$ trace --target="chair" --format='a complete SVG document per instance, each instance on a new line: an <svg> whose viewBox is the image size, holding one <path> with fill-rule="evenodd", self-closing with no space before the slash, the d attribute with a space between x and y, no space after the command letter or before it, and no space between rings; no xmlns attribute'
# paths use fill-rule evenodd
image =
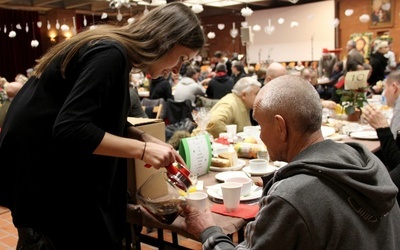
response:
<svg viewBox="0 0 400 250"><path fill-rule="evenodd" d="M154 99L144 98L141 100L141 104L144 109L145 112L149 118L165 119L166 115L166 104L165 100L161 98L157 99ZM159 109L154 109L154 107L156 107L159 106ZM158 110L159 110L159 114L158 115Z"/></svg>
<svg viewBox="0 0 400 250"><path fill-rule="evenodd" d="M148 116L149 118L161 119L161 114L163 106L164 105L160 104L157 106L150 107L142 106L142 107L145 112ZM149 112L151 115L149 117Z"/></svg>
<svg viewBox="0 0 400 250"><path fill-rule="evenodd" d="M190 100L181 101L179 102L172 99L168 99L166 105L167 105L166 110L166 115L165 120L166 124L172 124L177 123L185 119L185 118L189 118L192 122L193 120L192 114L193 108L193 107Z"/></svg>
<svg viewBox="0 0 400 250"><path fill-rule="evenodd" d="M213 99L207 98L203 96L199 96L196 102L196 107L203 107L207 109L211 109L219 100L220 99Z"/></svg>

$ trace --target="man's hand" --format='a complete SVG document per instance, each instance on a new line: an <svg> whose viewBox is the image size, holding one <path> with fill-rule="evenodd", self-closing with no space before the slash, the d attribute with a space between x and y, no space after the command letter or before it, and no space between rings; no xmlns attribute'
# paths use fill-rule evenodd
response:
<svg viewBox="0 0 400 250"><path fill-rule="evenodd" d="M368 105L363 108L362 109L362 117L375 129L380 128L389 127L389 125L386 118L380 111L373 108L372 106Z"/></svg>
<svg viewBox="0 0 400 250"><path fill-rule="evenodd" d="M183 213L185 217L185 222L182 223L182 228L191 234L198 240L200 241L200 237L202 232L209 227L214 226L215 226L215 222L212 215L208 207L205 211L200 211L190 206L185 206L184 209Z"/></svg>

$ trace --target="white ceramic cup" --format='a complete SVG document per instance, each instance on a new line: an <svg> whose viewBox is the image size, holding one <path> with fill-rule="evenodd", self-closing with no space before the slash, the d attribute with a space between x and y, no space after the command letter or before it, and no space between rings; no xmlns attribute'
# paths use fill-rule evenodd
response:
<svg viewBox="0 0 400 250"><path fill-rule="evenodd" d="M230 125L226 125L226 131L229 135L230 133L230 138L232 138L236 135L237 131L237 125L235 124L228 124Z"/></svg>
<svg viewBox="0 0 400 250"><path fill-rule="evenodd" d="M242 184L241 195L241 196L245 196L251 193L251 189L252 185L253 182L251 178L244 176L232 176L234 177L229 177L225 179L225 181L226 183L231 182L235 182L240 183Z"/></svg>
<svg viewBox="0 0 400 250"><path fill-rule="evenodd" d="M250 160L249 161L249 167L252 172L257 173L261 173L265 171L267 169L268 165L268 160L264 159L252 159Z"/></svg>
<svg viewBox="0 0 400 250"><path fill-rule="evenodd" d="M208 196L207 193L203 192L194 192L190 193L186 196L185 197L189 205L195 208L200 211L204 211L206 209L207 205L207 200Z"/></svg>
<svg viewBox="0 0 400 250"><path fill-rule="evenodd" d="M236 210L239 207L241 194L242 184L237 182L226 182L221 184L221 188L222 192L223 200L224 205L227 212L232 212Z"/></svg>

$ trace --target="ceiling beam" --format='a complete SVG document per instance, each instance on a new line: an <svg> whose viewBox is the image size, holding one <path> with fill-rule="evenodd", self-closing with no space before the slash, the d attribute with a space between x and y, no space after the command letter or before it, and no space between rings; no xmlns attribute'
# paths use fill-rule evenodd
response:
<svg viewBox="0 0 400 250"><path fill-rule="evenodd" d="M91 5L91 11L96 11L94 12L99 11L107 10L111 9L109 7L109 2L105 2L104 1L100 2L92 2Z"/></svg>
<svg viewBox="0 0 400 250"><path fill-rule="evenodd" d="M79 7L89 5L93 3L94 2L104 2L104 0L64 0L64 6L66 9L70 9L79 8Z"/></svg>
<svg viewBox="0 0 400 250"><path fill-rule="evenodd" d="M40 6L47 5L57 2L63 2L60 0L32 0L33 6Z"/></svg>

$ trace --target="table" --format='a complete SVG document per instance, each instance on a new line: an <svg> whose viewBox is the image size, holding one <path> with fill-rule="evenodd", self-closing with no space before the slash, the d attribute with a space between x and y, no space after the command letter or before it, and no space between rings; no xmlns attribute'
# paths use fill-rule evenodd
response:
<svg viewBox="0 0 400 250"><path fill-rule="evenodd" d="M380 150L380 144L379 140L367 140L355 139L348 136L344 137L343 137L342 141L345 142L356 142L361 144L367 147L371 152L375 153Z"/></svg>
<svg viewBox="0 0 400 250"><path fill-rule="evenodd" d="M183 216L179 216L171 225L161 223L148 213L142 206L135 204L128 204L127 215L127 221L133 225L139 225L145 227L170 230L171 232L196 240L193 236L186 231L182 229L180 225L184 220ZM212 213L215 221L217 225L221 227L224 233L228 235L232 235L233 233L238 232L239 238L239 242L243 241L244 235L244 227L249 221L241 218L227 216L215 213ZM199 177L198 180L204 181L204 187L213 185L218 183L214 176L219 172L211 172L211 171L205 175ZM215 203L209 199L208 201L210 206ZM137 237L137 235L140 231L135 233L133 237ZM206 192L205 187L202 191Z"/></svg>

